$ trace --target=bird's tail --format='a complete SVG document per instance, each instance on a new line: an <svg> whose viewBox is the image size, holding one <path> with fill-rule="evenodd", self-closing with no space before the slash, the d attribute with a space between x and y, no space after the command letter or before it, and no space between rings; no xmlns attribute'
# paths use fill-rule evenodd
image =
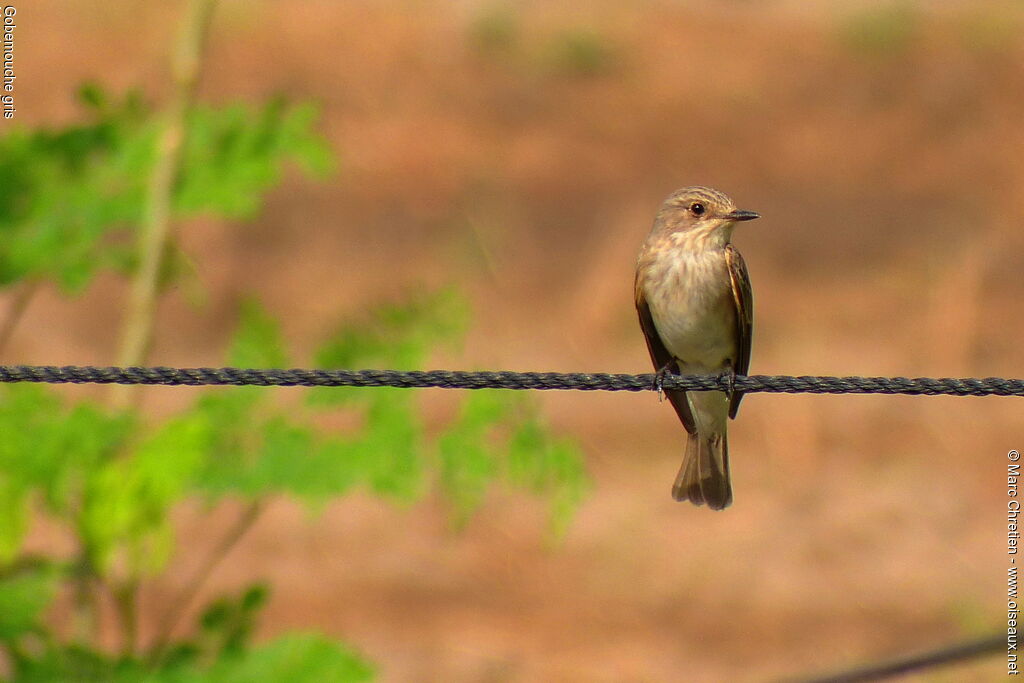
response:
<svg viewBox="0 0 1024 683"><path fill-rule="evenodd" d="M688 500L697 505L707 504L710 509L719 510L731 505L732 497L728 459L728 450L726 432L706 434L689 433L684 459L674 484L672 492L675 500L680 501Z"/></svg>

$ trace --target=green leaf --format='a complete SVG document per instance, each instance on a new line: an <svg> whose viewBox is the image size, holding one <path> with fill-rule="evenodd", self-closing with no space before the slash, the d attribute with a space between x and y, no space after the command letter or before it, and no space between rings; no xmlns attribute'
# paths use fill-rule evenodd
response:
<svg viewBox="0 0 1024 683"><path fill-rule="evenodd" d="M7 473L0 473L0 537L0 563L8 563L17 555L27 530L30 515L28 489L24 484L16 481Z"/></svg>
<svg viewBox="0 0 1024 683"><path fill-rule="evenodd" d="M94 109L101 110L108 106L108 99L107 95L99 85L94 82L87 82L80 86L78 92L78 98L84 106Z"/></svg>
<svg viewBox="0 0 1024 683"><path fill-rule="evenodd" d="M318 506L344 493L358 480L359 474L353 467L358 452L351 444L343 441L324 439L309 427L289 424L283 418L276 418L264 425L264 440L260 455L252 470L250 494L287 493L309 504Z"/></svg>
<svg viewBox="0 0 1024 683"><path fill-rule="evenodd" d="M542 423L535 409L531 407L526 417L517 426L509 443L508 476L510 481L550 500L550 520L554 534L559 537L564 534L576 511L589 489L589 482L579 446L571 440L563 438L555 438Z"/></svg>
<svg viewBox="0 0 1024 683"><path fill-rule="evenodd" d="M263 193L279 182L285 161L295 161L311 175L325 176L333 169L334 159L327 142L313 131L318 118L317 109L309 104L291 105L281 98L275 98L258 108L245 104L235 104L221 108L199 105L190 113L186 143L183 153L181 178L175 198L175 209L184 215L211 212L235 218L250 218L260 209Z"/></svg>
<svg viewBox="0 0 1024 683"><path fill-rule="evenodd" d="M57 282L69 294L79 293L99 271L106 268L123 270L131 262L130 249L133 233L144 220L147 182L155 162L160 120L135 92L116 99L95 84L86 84L78 91L87 122L59 129L14 129L0 138L0 261L0 286L30 278ZM251 217L261 206L264 194L279 182L286 162L295 161L310 174L326 175L334 164L329 146L314 130L319 114L310 104L289 104L277 98L260 107L236 104L218 108L199 105L188 119L182 165L174 199L174 218L212 212L231 217Z"/></svg>
<svg viewBox="0 0 1024 683"><path fill-rule="evenodd" d="M133 658L110 658L100 652L77 647L50 647L31 659L21 660L13 680L23 683L50 683L56 681L75 681L79 683L320 683L327 680L333 683L362 683L374 679L374 670L368 661L347 646L317 634L292 633L278 638L258 647L227 652L205 666L195 662L195 657L174 658L162 667L154 669L146 663Z"/></svg>
<svg viewBox="0 0 1024 683"><path fill-rule="evenodd" d="M400 389L375 389L376 394L369 407L366 418L366 430L356 445L362 452L361 460L366 466L370 487L375 493L401 501L411 501L422 492L422 485L424 464L420 450L422 439L421 425L414 409L412 391Z"/></svg>
<svg viewBox="0 0 1024 683"><path fill-rule="evenodd" d="M253 584L236 597L222 597L212 602L203 613L199 620L200 638L197 648L203 659L208 661L243 652L248 646L250 638L256 627L256 620L258 613L268 599L269 589L265 584Z"/></svg>
<svg viewBox="0 0 1024 683"><path fill-rule="evenodd" d="M314 446L314 434L311 428L288 423L283 417L276 416L260 425L253 425L259 432L260 443L255 448L254 456L249 464L240 469L234 484L238 491L251 498L283 491L301 495L307 481L316 477L316 471L310 472L308 466L308 457Z"/></svg>
<svg viewBox="0 0 1024 683"><path fill-rule="evenodd" d="M860 11L843 19L839 29L839 38L853 51L867 57L892 57L906 52L920 33L921 21L921 14L915 6L909 3L897 0L892 2L868 5L868 9Z"/></svg>
<svg viewBox="0 0 1024 683"><path fill-rule="evenodd" d="M228 360L231 365L246 368L284 368L288 363L278 323L254 300L248 300L242 304L239 326L233 340Z"/></svg>
<svg viewBox="0 0 1024 683"><path fill-rule="evenodd" d="M458 418L447 427L438 440L440 488L452 505L455 523L463 524L482 502L489 486L501 477L511 484L549 500L551 528L556 537L564 534L589 485L580 448L571 440L554 436L540 418L537 404L522 394L482 390L472 392L463 400Z"/></svg>
<svg viewBox="0 0 1024 683"><path fill-rule="evenodd" d="M48 510L58 515L65 515L80 492L85 478L101 463L115 456L135 426L130 415L112 416L85 402L68 409L62 405L53 392L40 386L11 385L0 387L0 430L5 436L0 442L0 501L5 501L0 507L0 562L10 560L20 547L30 511L30 495L35 493Z"/></svg>
<svg viewBox="0 0 1024 683"><path fill-rule="evenodd" d="M224 629L231 618L233 612L231 600L227 598L222 598L212 602L206 609L201 616L199 622L200 628L205 631L218 631Z"/></svg>
<svg viewBox="0 0 1024 683"><path fill-rule="evenodd" d="M54 644L29 658L18 659L15 673L10 680L20 683L52 683L56 681L74 681L78 683L132 683L145 680L145 670L139 664L132 662L121 662L105 655L101 652L77 646L62 646Z"/></svg>
<svg viewBox="0 0 1024 683"><path fill-rule="evenodd" d="M315 507L342 494L366 476L358 447L349 440L326 437L310 426L296 421L293 415L274 414L275 408L268 406L258 414L260 394L247 393L240 389L227 390L203 397L193 410L204 417L212 428L205 464L196 479L196 486L207 494L217 497L234 494L253 499L283 493L291 495Z"/></svg>
<svg viewBox="0 0 1024 683"><path fill-rule="evenodd" d="M374 672L370 664L348 647L317 634L292 633L279 638L261 647L246 651L238 656L221 659L205 674L188 680L227 683L320 683L326 681L341 683L355 683L373 680Z"/></svg>
<svg viewBox="0 0 1024 683"><path fill-rule="evenodd" d="M439 347L458 348L468 326L469 313L468 304L454 289L444 289L436 292L412 294L406 301L380 306L370 311L367 320L346 323L338 327L333 335L316 353L314 361L319 368L351 369L379 367L411 370L420 369L431 353ZM343 387L319 389L308 393L309 405L327 407L369 399L367 389Z"/></svg>
<svg viewBox="0 0 1024 683"><path fill-rule="evenodd" d="M130 97L115 102L96 87L86 87L82 96L89 109L90 123L53 131L17 129L0 139L0 238L5 247L0 253L0 285L26 278L53 279L71 293L82 288L99 268L107 267L118 250L105 242L109 235L125 229L140 218L145 174L139 171L140 152L146 152L141 161L148 165L152 157L153 127L147 123L144 110Z"/></svg>
<svg viewBox="0 0 1024 683"><path fill-rule="evenodd" d="M43 626L41 621L44 612L51 603L55 595L59 578L56 568L47 564L38 564L21 571L0 575L0 641L11 641L27 633L38 631Z"/></svg>
<svg viewBox="0 0 1024 683"><path fill-rule="evenodd" d="M109 574L119 556L126 562L126 570L131 576L158 571L166 564L173 546L173 530L168 518L170 510L183 496L205 463L211 440L211 428L201 414L191 414L169 421L137 445L130 456L105 463L91 472L86 482L82 504L80 529L94 565L104 574Z"/></svg>
<svg viewBox="0 0 1024 683"><path fill-rule="evenodd" d="M247 589L242 595L240 601L240 607L243 612L252 612L263 608L269 597L269 588L264 584L254 584Z"/></svg>
<svg viewBox="0 0 1024 683"><path fill-rule="evenodd" d="M496 391L481 390L472 392L463 400L459 417L448 427L438 440L438 450L440 461L440 486L453 505L457 523L464 523L482 502L488 486L496 477L499 471L498 458L501 444L496 441L500 424L507 416L508 404Z"/></svg>
<svg viewBox="0 0 1024 683"><path fill-rule="evenodd" d="M553 38L548 48L548 61L555 70L569 76L590 77L606 74L615 68L619 59L619 52L606 36L587 28L574 28L563 31Z"/></svg>

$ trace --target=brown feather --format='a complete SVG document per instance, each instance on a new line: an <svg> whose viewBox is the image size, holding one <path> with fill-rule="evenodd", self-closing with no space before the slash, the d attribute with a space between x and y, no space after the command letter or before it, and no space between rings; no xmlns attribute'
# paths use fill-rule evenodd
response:
<svg viewBox="0 0 1024 683"><path fill-rule="evenodd" d="M736 308L736 339L737 357L733 362L733 371L738 375L747 375L750 360L753 320L753 298L751 284L746 266L742 257L731 243L726 248L726 260L730 277L732 292ZM731 394L729 418L735 418L743 395L743 391L736 391Z"/></svg>

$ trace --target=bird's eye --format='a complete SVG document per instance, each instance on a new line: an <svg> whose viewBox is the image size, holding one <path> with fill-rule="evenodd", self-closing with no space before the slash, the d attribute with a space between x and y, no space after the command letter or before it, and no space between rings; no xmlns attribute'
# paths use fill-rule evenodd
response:
<svg viewBox="0 0 1024 683"><path fill-rule="evenodd" d="M690 205L689 209L692 214L696 216L700 216L704 214L706 210L705 206L701 203L695 202Z"/></svg>

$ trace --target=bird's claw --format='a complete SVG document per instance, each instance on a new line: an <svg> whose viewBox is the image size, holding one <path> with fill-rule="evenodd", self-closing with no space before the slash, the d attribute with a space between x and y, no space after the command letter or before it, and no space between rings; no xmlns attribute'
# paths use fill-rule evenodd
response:
<svg viewBox="0 0 1024 683"><path fill-rule="evenodd" d="M670 361L656 371L652 388L657 391L659 403L664 400L664 392L663 385L665 376L673 362Z"/></svg>
<svg viewBox="0 0 1024 683"><path fill-rule="evenodd" d="M727 372L722 373L721 377L722 377L726 380L728 396L731 398L734 394L736 390L736 376L735 369L730 366Z"/></svg>

